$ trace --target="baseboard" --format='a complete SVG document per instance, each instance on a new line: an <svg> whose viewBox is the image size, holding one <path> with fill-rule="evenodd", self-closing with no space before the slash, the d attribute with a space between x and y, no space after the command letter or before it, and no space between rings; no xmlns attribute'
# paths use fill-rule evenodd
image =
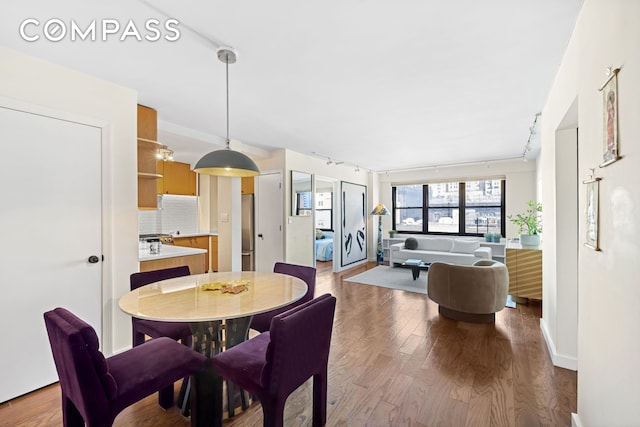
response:
<svg viewBox="0 0 640 427"><path fill-rule="evenodd" d="M550 355L553 365L559 367L575 371L579 370L578 369L578 362L576 357L572 357L558 354L556 351L555 346L547 329L545 324L541 318L540 321L540 327Z"/></svg>
<svg viewBox="0 0 640 427"><path fill-rule="evenodd" d="M582 423L581 422L578 414L576 413L572 413L571 415L572 427L582 427Z"/></svg>

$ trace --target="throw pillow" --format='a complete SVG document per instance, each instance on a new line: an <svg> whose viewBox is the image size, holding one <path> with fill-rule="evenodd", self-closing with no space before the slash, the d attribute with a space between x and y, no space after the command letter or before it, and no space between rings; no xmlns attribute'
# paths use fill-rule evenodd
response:
<svg viewBox="0 0 640 427"><path fill-rule="evenodd" d="M418 245L418 242L416 238L410 237L405 240L405 249L413 250L417 249Z"/></svg>
<svg viewBox="0 0 640 427"><path fill-rule="evenodd" d="M324 234L322 230L318 229L316 229L315 233L315 237L317 240L320 239L324 238Z"/></svg>
<svg viewBox="0 0 640 427"><path fill-rule="evenodd" d="M480 247L479 241L462 240L453 240L453 245L451 249L451 252L467 254L473 254L475 250Z"/></svg>

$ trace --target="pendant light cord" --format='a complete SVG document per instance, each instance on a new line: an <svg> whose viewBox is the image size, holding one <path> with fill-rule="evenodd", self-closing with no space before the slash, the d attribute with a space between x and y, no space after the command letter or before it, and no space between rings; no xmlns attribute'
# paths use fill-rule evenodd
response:
<svg viewBox="0 0 640 427"><path fill-rule="evenodd" d="M226 110L227 108L226 115L226 148L230 150L229 127L229 75L228 71L229 63L229 56L227 52L226 57L226 62L225 60L226 68Z"/></svg>

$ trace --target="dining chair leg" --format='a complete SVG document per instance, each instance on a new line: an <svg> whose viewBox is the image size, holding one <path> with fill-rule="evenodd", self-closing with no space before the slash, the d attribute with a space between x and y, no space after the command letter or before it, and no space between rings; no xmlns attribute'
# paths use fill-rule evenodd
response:
<svg viewBox="0 0 640 427"><path fill-rule="evenodd" d="M313 376L313 405L313 420L312 425L315 427L320 427L326 425L327 386L327 372L326 369L321 373Z"/></svg>
<svg viewBox="0 0 640 427"><path fill-rule="evenodd" d="M167 409L171 408L174 404L174 385L172 384L160 390L159 391L159 404L163 409Z"/></svg>
<svg viewBox="0 0 640 427"><path fill-rule="evenodd" d="M183 381L179 395L178 401L179 407L180 405L181 414L186 417L190 416L190 400L191 380L191 376Z"/></svg>
<svg viewBox="0 0 640 427"><path fill-rule="evenodd" d="M235 414L235 409L238 404L238 400L243 411L249 408L248 401L248 393L230 381L226 381L227 387L227 404L229 417L233 417Z"/></svg>

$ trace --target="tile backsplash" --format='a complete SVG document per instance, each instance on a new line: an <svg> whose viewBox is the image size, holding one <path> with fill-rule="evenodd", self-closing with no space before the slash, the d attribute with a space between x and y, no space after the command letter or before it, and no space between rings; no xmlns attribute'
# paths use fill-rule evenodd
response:
<svg viewBox="0 0 640 427"><path fill-rule="evenodd" d="M139 234L168 233L174 233L178 231L182 234L192 234L198 232L198 196L158 195L158 210L139 210Z"/></svg>

